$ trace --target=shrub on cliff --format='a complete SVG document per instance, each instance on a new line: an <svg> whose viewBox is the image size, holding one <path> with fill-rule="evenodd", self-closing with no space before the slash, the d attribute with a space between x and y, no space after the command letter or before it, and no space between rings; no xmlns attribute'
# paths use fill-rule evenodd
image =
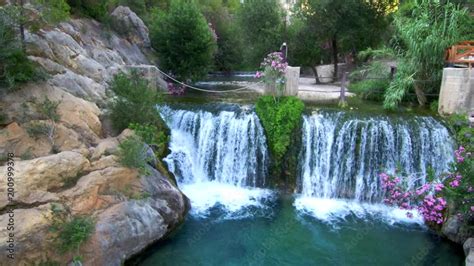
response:
<svg viewBox="0 0 474 266"><path fill-rule="evenodd" d="M289 147L293 131L297 128L301 120L302 113L304 109L304 103L296 97L281 97L276 103L272 96L264 96L259 98L256 104L256 112L260 119L265 131L268 144L274 160L278 164L285 154Z"/></svg>
<svg viewBox="0 0 474 266"><path fill-rule="evenodd" d="M130 75L128 75L121 73L115 76L110 88L115 94L115 96L110 102L108 106L110 111L110 116L114 129L121 131L128 127L131 123L148 124L154 125L159 129L165 128L164 123L160 116L156 105L162 101L161 94L154 88L150 88L148 81L144 79L136 72L132 71Z"/></svg>
<svg viewBox="0 0 474 266"><path fill-rule="evenodd" d="M94 231L95 222L91 217L85 216L72 216L69 209L57 204L53 204L51 208L52 213L50 230L55 234L54 240L59 252L62 254L69 252L74 252L74 261L80 260L79 250L82 244L86 242Z"/></svg>
<svg viewBox="0 0 474 266"><path fill-rule="evenodd" d="M134 130L135 134L136 134L146 143L151 146L154 151L155 155L159 158L164 157L168 141L168 136L165 131L158 129L155 125L141 124L133 123L129 125L130 129Z"/></svg>
<svg viewBox="0 0 474 266"><path fill-rule="evenodd" d="M147 163L152 160L147 154L147 147L143 141L139 136L134 135L127 138L119 144L119 162L124 166L130 168L136 169L142 174L147 174L147 168L146 170Z"/></svg>
<svg viewBox="0 0 474 266"><path fill-rule="evenodd" d="M160 59L160 66L166 71L170 72L181 80L196 80L201 78L206 75L212 63L215 46L215 41L211 29L194 1L173 0L167 13L156 10L150 20L150 37L153 48L158 52Z"/></svg>
<svg viewBox="0 0 474 266"><path fill-rule="evenodd" d="M42 76L34 64L28 58L22 48L21 39L17 34L18 20L18 10L12 7L8 8L0 8L0 90L11 90L17 87L18 84L41 78Z"/></svg>

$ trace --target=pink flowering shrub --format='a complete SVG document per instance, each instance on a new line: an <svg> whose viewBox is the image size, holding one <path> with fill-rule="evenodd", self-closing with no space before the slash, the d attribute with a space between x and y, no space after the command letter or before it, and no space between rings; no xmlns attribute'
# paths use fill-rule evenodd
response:
<svg viewBox="0 0 474 266"><path fill-rule="evenodd" d="M267 56L261 64L262 71L257 71L255 77L258 78L262 78L266 85L271 88L275 96L281 96L285 87L286 81L285 74L288 64L284 60L283 56L281 52L274 52L267 55Z"/></svg>
<svg viewBox="0 0 474 266"><path fill-rule="evenodd" d="M185 87L183 85L172 83L174 82L168 82L167 84L167 88L171 95L175 95L177 96L184 95L185 91Z"/></svg>
<svg viewBox="0 0 474 266"><path fill-rule="evenodd" d="M407 184L407 180L384 173L380 174L381 185L385 192L384 202L389 205L395 206L407 210L407 216L411 218L413 215L412 210L417 210L422 216L426 223L439 225L445 222L448 215L456 213L460 218L472 219L474 212L473 165L474 167L473 158L470 152L466 152L465 148L461 146L455 152L455 161L451 167L450 173L445 174L437 178L432 177L428 178L428 182L418 187L410 188ZM448 210L448 205L452 208Z"/></svg>

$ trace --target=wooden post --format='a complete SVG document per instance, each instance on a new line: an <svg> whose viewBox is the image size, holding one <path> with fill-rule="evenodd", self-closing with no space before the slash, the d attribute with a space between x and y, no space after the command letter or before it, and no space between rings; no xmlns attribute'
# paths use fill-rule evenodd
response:
<svg viewBox="0 0 474 266"><path fill-rule="evenodd" d="M390 69L390 80L394 80L393 79L395 76L397 69L397 67L395 66L391 66Z"/></svg>
<svg viewBox="0 0 474 266"><path fill-rule="evenodd" d="M346 107L346 99L345 94L346 86L346 82L348 74L348 72L344 72L342 77L341 84L340 96L339 105L344 107L345 105Z"/></svg>

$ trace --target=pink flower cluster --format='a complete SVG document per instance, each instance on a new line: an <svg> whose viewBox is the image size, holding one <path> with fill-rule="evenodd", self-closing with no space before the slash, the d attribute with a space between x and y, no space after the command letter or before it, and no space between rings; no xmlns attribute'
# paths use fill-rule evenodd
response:
<svg viewBox="0 0 474 266"><path fill-rule="evenodd" d="M185 91L185 87L181 85L177 85L171 82L168 82L167 84L167 88L170 93L170 94L175 95L184 95Z"/></svg>
<svg viewBox="0 0 474 266"><path fill-rule="evenodd" d="M284 60L283 55L281 52L274 52L267 55L267 56L261 64L261 66L264 70L266 72L272 71L272 72L276 73L276 76L284 74L288 65ZM258 78L265 76L265 73L259 72L257 72L255 77Z"/></svg>
<svg viewBox="0 0 474 266"><path fill-rule="evenodd" d="M446 202L444 198L440 197L435 197L432 195L443 190L444 185L440 183L427 183L416 189L412 192L403 187L401 178L391 176L385 173L380 174L382 186L386 193L384 200L384 202L392 206L396 206L402 209L408 210L417 209L423 217L426 222L434 222L440 225L444 220L444 211L446 207ZM412 218L414 213L406 212L407 217ZM421 201L417 201L417 199L421 199Z"/></svg>
<svg viewBox="0 0 474 266"><path fill-rule="evenodd" d="M420 206L417 208L420 213L423 217L426 223L427 222L433 222L438 224L442 224L444 221L444 216L443 214L447 204L445 199L441 197L435 197L431 195L426 195L423 200Z"/></svg>
<svg viewBox="0 0 474 266"><path fill-rule="evenodd" d="M386 192L387 197L383 200L386 204L399 206L400 208L409 210L413 208L410 205L410 199L412 195L411 192L407 191L404 192L404 190L400 184L400 178L390 176L384 173L383 172L380 176L382 183L382 187Z"/></svg>
<svg viewBox="0 0 474 266"><path fill-rule="evenodd" d="M452 181L449 182L449 185L453 188L459 187L459 186L461 183L462 176L459 174L451 174L450 177Z"/></svg>
<svg viewBox="0 0 474 266"><path fill-rule="evenodd" d="M463 157L466 155L465 152L465 148L462 146L461 146L454 152L455 154L456 160L459 164L460 163L464 162L465 158Z"/></svg>

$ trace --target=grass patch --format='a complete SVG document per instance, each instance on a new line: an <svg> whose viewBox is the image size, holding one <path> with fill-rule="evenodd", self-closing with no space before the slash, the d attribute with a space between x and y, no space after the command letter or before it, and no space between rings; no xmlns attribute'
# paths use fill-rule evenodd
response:
<svg viewBox="0 0 474 266"><path fill-rule="evenodd" d="M79 258L79 250L82 244L88 240L94 231L95 221L91 217L85 216L71 216L68 211L63 208L59 205L53 203L52 210L53 214L50 229L55 235L54 239L59 252L62 254L69 252L74 252L75 258Z"/></svg>

